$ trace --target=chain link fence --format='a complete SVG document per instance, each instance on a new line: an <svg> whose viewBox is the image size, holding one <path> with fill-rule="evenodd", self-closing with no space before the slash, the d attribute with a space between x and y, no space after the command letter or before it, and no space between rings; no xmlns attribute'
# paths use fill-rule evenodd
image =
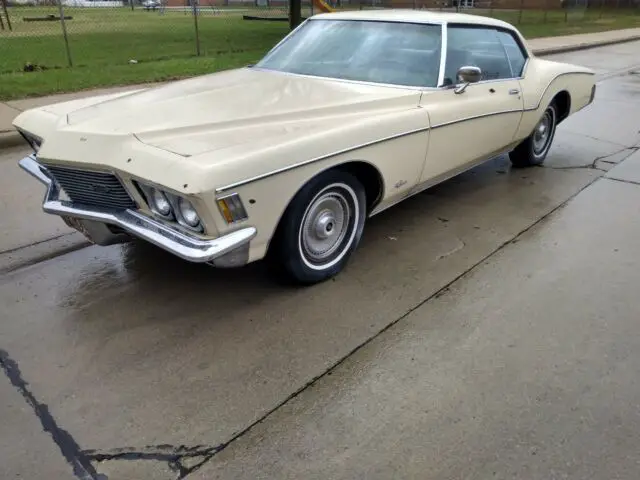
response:
<svg viewBox="0 0 640 480"><path fill-rule="evenodd" d="M256 61L288 32L288 0L130 0L0 0L0 99L103 85L169 79L244 65ZM497 17L519 26L526 36L558 35L628 27L640 27L640 0L329 0L329 4L337 10L396 8L454 11ZM310 0L303 2L303 19L318 12ZM48 72L40 80L29 72Z"/></svg>

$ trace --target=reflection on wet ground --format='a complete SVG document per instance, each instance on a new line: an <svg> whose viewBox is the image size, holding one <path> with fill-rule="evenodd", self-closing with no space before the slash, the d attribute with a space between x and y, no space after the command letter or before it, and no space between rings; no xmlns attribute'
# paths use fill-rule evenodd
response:
<svg viewBox="0 0 640 480"><path fill-rule="evenodd" d="M0 325L0 335L20 345L15 355L30 380L55 408L56 414L86 448L112 448L125 445L176 443L216 445L246 427L359 345L429 297L592 181L601 171L586 169L562 172L541 168L524 171L511 170L503 157L406 201L371 220L360 248L345 272L334 280L311 288L289 288L276 283L263 263L236 270L222 270L186 263L154 247L137 242L126 246L90 247L7 276L0 287L0 297L11 320Z"/></svg>

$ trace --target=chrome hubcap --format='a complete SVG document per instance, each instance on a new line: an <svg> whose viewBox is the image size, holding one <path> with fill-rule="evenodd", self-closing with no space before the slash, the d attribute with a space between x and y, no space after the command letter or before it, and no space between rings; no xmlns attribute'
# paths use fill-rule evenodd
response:
<svg viewBox="0 0 640 480"><path fill-rule="evenodd" d="M307 258L313 262L322 262L336 252L341 245L348 230L349 221L352 214L350 206L345 197L337 192L327 192L316 199L309 208L303 222L301 236L303 252Z"/></svg>
<svg viewBox="0 0 640 480"><path fill-rule="evenodd" d="M321 213L317 218L315 225L315 234L316 238L324 240L329 238L335 230L335 219L334 212L328 210Z"/></svg>
<svg viewBox="0 0 640 480"><path fill-rule="evenodd" d="M552 112L547 111L539 123L536 127L534 132L533 143L533 147L535 154L539 154L543 153L548 146L551 136L551 130L553 122Z"/></svg>

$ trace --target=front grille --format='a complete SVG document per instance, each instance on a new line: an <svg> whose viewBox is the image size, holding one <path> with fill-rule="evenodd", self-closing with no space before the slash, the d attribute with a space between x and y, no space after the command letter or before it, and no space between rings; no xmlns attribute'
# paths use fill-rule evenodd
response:
<svg viewBox="0 0 640 480"><path fill-rule="evenodd" d="M68 197L74 203L90 206L106 207L120 210L136 208L136 204L126 190L119 179L114 175L110 173L73 169L64 167L45 165L48 170Z"/></svg>

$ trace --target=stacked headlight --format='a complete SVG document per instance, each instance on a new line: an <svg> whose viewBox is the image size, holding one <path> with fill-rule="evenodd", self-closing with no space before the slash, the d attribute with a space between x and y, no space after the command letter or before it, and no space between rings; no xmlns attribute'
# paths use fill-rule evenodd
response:
<svg viewBox="0 0 640 480"><path fill-rule="evenodd" d="M176 221L181 225L195 231L199 232L203 230L202 222L196 210L190 201L183 197L160 189L154 186L138 183L152 212L163 219L172 221Z"/></svg>
<svg viewBox="0 0 640 480"><path fill-rule="evenodd" d="M189 201L184 198L180 197L178 200L178 208L179 214L184 222L189 226L195 228L200 224L200 219L194 207Z"/></svg>
<svg viewBox="0 0 640 480"><path fill-rule="evenodd" d="M157 214L166 218L172 216L172 207L165 193L158 189L150 187L149 204L153 212Z"/></svg>

